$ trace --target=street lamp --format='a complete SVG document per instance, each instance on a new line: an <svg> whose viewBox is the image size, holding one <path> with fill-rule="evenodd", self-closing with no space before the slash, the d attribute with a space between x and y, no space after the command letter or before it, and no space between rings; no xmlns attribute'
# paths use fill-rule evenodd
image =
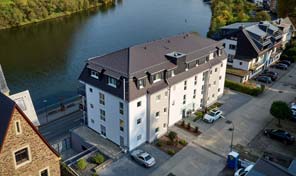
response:
<svg viewBox="0 0 296 176"><path fill-rule="evenodd" d="M48 112L47 107L48 109L47 104L47 100L46 99L42 101L44 102L42 103L45 103L45 106L46 110L45 108L46 113L45 111L46 115L46 123L48 123L48 114L47 110Z"/></svg>
<svg viewBox="0 0 296 176"><path fill-rule="evenodd" d="M232 128L227 129L232 132L231 140L230 151L234 150L233 149L233 140L234 132L235 128L233 122L229 120L226 120L227 125L228 124L231 124L232 126Z"/></svg>

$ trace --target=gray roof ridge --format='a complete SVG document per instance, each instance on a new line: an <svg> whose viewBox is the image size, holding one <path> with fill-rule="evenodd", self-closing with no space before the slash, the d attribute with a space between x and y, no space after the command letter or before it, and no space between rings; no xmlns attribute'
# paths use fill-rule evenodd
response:
<svg viewBox="0 0 296 176"><path fill-rule="evenodd" d="M257 47L253 40L249 35L248 32L247 32L243 29L242 31L243 33L249 41L257 53L258 55L260 52L260 51Z"/></svg>
<svg viewBox="0 0 296 176"><path fill-rule="evenodd" d="M190 52L186 55L193 54L199 51L204 50L211 47L221 43L221 41L217 41L219 42L212 40L213 41L215 42L212 44L197 50L193 51L194 52ZM211 40L210 38L209 40Z"/></svg>
<svg viewBox="0 0 296 176"><path fill-rule="evenodd" d="M153 65L152 65L143 69L139 70L135 72L130 73L129 76L130 76L137 73L147 70L156 66L158 66L165 63L169 62L169 60L163 62ZM160 71L161 71L161 70L160 69Z"/></svg>

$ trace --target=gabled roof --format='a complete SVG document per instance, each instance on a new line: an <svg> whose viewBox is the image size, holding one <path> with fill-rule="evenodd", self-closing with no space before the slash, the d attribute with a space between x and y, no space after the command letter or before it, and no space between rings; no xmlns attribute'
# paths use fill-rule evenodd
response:
<svg viewBox="0 0 296 176"><path fill-rule="evenodd" d="M1 92L7 95L9 94L9 89L6 82L2 68L0 63L0 92Z"/></svg>
<svg viewBox="0 0 296 176"><path fill-rule="evenodd" d="M58 158L59 156L59 155L51 146L39 132L37 129L25 114L17 104L12 100L6 96L4 94L0 93L0 137L0 152L1 154L2 147L5 141L5 139L9 126L11 120L13 115L14 111L18 111L22 116L24 119L33 130L48 147Z"/></svg>
<svg viewBox="0 0 296 176"><path fill-rule="evenodd" d="M289 24L292 26L294 32L295 30L296 32L296 27L295 26L292 22L289 17L287 17L283 19L284 23Z"/></svg>

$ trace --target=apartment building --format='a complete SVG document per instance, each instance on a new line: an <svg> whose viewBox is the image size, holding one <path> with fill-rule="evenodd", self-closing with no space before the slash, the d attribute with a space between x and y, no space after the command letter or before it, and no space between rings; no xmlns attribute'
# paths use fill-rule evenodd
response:
<svg viewBox="0 0 296 176"><path fill-rule="evenodd" d="M37 129L34 125L18 105L12 100L4 94L0 93L0 122L1 126L0 131L0 175L3 176L31 176L60 176L60 157L52 148L40 134Z"/></svg>
<svg viewBox="0 0 296 176"><path fill-rule="evenodd" d="M140 145L146 142L151 142L162 135L167 132L168 128L192 112L212 104L223 95L226 65L226 55L223 48L222 43L200 37L193 32L137 45L105 55L89 59L86 64L79 78L80 82L85 85L87 117L88 127L99 133L103 136L124 148L131 150Z"/></svg>
<svg viewBox="0 0 296 176"><path fill-rule="evenodd" d="M255 22L235 23L221 28L219 32L216 36L218 40L221 40L224 44L225 48L228 58L227 65L228 65L226 73L227 73L227 79L239 82L244 82L253 77L268 67L279 59L282 52L282 44L283 32L280 28L269 22L265 21L261 22Z"/></svg>

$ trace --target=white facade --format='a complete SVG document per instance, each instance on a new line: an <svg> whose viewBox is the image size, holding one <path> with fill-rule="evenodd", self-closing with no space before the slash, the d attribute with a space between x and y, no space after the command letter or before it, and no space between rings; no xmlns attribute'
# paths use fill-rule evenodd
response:
<svg viewBox="0 0 296 176"><path fill-rule="evenodd" d="M86 84L86 99L87 103L88 125L89 127L102 135L102 136L107 138L119 145L122 145L122 141L120 141L120 135L123 139L124 145L128 144L128 116L128 103L119 98L90 85ZM104 104L100 104L100 93L104 95ZM123 114L120 113L120 102L123 103ZM120 120L123 120L124 124L123 130L121 130L120 125ZM106 112L104 117L102 111ZM105 129L105 134L101 131Z"/></svg>

